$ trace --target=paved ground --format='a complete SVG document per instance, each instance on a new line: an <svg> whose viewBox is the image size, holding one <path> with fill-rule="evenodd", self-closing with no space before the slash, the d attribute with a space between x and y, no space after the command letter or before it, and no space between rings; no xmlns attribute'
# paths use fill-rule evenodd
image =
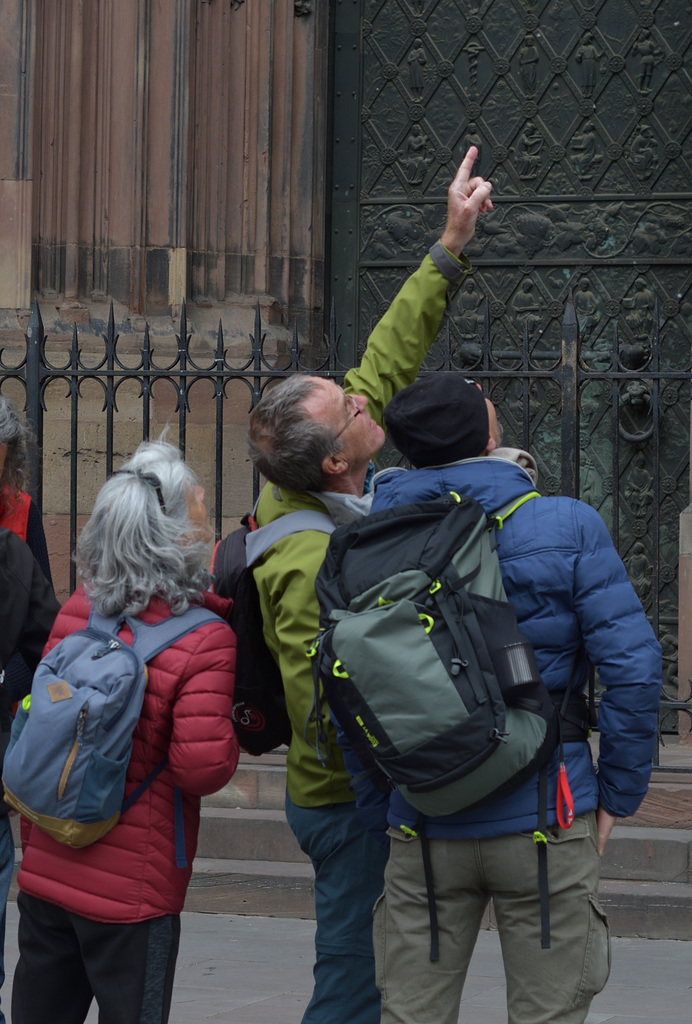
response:
<svg viewBox="0 0 692 1024"><path fill-rule="evenodd" d="M187 913L183 915L182 941L178 964L171 1024L226 1024L299 1024L311 987L314 921ZM614 939L614 965L609 984L593 1004L587 1024L688 1024L692 1018L692 943L662 940ZM459 1020L466 1024L506 1024L503 977L496 932L482 932L473 958ZM17 904L8 904L7 966L9 983L16 959ZM93 1007L87 1024L96 1024L97 1014Z"/></svg>

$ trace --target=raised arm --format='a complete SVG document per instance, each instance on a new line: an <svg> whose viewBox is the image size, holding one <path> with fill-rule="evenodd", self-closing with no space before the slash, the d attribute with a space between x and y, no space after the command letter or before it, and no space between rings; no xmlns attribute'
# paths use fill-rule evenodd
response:
<svg viewBox="0 0 692 1024"><path fill-rule="evenodd" d="M491 183L478 176L469 177L479 151L472 145L466 154L448 191L446 227L439 241L435 243L419 268L408 278L371 334L360 366L348 373L345 380L346 391L367 396L369 413L381 426L384 407L396 392L414 381L423 360L435 338L447 306L450 289L454 290L469 269L470 263L461 253L473 236L479 214L492 210Z"/></svg>

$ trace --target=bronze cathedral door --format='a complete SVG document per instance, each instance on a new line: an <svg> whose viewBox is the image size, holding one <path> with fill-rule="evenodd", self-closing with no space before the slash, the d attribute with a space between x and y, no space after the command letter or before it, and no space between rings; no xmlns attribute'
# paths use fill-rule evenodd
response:
<svg viewBox="0 0 692 1024"><path fill-rule="evenodd" d="M692 4L689 0L336 0L333 5L333 124L329 282L342 338L354 340L353 358L398 287L442 230L447 185L469 143L479 146L478 170L495 183L495 213L483 220L468 253L475 269L457 293L427 368L460 369L482 381L497 403L508 444L530 448L539 462L541 492L577 494L602 512L664 647L667 692L677 697L677 568L679 515L689 502L689 439L692 318Z"/></svg>

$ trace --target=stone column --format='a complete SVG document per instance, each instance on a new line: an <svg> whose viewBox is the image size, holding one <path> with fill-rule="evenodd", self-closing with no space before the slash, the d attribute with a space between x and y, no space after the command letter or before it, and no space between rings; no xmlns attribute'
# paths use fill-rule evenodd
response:
<svg viewBox="0 0 692 1024"><path fill-rule="evenodd" d="M32 176L31 147L32 100L31 87L34 40L32 13L33 0L3 0L0 24L0 169L0 308L27 309L31 301L31 268Z"/></svg>
<svg viewBox="0 0 692 1024"><path fill-rule="evenodd" d="M0 309L29 305L32 288L38 290L46 316L56 315L51 300L67 300L58 312L87 321L94 308L113 298L133 312L150 316L176 314L182 299L251 314L259 298L266 324L296 319L302 334L322 334L329 5L266 0L232 4L225 0L108 0L87 4L80 0L5 0L0 19L0 114L6 143L0 152ZM31 11L35 21L35 44L31 43ZM32 241L34 274L29 278ZM37 55L30 67L31 44Z"/></svg>
<svg viewBox="0 0 692 1024"><path fill-rule="evenodd" d="M295 5L284 0L254 0L234 8L227 3L198 3L191 66L190 131L190 237L193 301L204 304L222 303L235 310L260 301L265 322L276 323L284 316L297 319L300 330L309 330L313 319L321 318L324 250L324 186L326 155L328 5L318 4L305 16L297 16Z"/></svg>
<svg viewBox="0 0 692 1024"><path fill-rule="evenodd" d="M79 297L88 303L112 297L136 312L174 312L186 292L188 115L190 15L190 0L172 0L164 5L147 0L103 0L98 4L84 4L76 0L39 3L40 25L37 33L40 56L34 78L36 94L36 162L40 183L35 200L36 285L44 297Z"/></svg>
<svg viewBox="0 0 692 1024"><path fill-rule="evenodd" d="M327 104L327 3L314 3L311 15L299 18L292 3L277 4L273 30L276 36L272 88L272 171L270 192L268 289L272 294L284 296L288 308L295 314L306 314L322 304L323 290Z"/></svg>

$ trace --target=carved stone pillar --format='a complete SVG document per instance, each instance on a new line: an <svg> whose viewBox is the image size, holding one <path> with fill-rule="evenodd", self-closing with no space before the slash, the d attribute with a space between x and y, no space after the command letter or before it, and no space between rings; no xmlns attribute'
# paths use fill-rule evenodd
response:
<svg viewBox="0 0 692 1024"><path fill-rule="evenodd" d="M261 299L264 314L275 322L285 312L298 319L301 329L308 327L313 316L321 317L324 246L324 176L326 141L327 15L321 4L315 12L299 18L293 5L277 0L256 0L233 8L225 3L199 4L196 13L196 39L192 56L191 95L190 237L192 276L191 298L201 304L222 302L234 308Z"/></svg>
<svg viewBox="0 0 692 1024"><path fill-rule="evenodd" d="M35 161L41 177L35 216L36 286L44 296L79 297L87 301L111 297L135 311L162 311L179 304L186 291L187 147L189 0L179 0L163 5L144 0L138 3L108 0L86 6L74 0L39 1L39 53L35 78L37 96Z"/></svg>
<svg viewBox="0 0 692 1024"><path fill-rule="evenodd" d="M175 313L183 297L200 306L219 306L240 314L229 318L237 326L259 298L270 322L296 317L301 332L322 329L328 5L284 4L283 0L7 0L0 20L0 115L6 143L0 152L0 307L28 306L33 289L42 300L58 300L58 323L65 312L87 322L92 307L112 298L132 312L150 315ZM47 317L55 316L56 305L45 303ZM30 60L34 24L36 60Z"/></svg>
<svg viewBox="0 0 692 1024"><path fill-rule="evenodd" d="M0 27L0 135L2 142L0 149L0 308L21 309L30 306L31 292L31 212L32 208L31 149L31 68L33 64L33 43L34 39L31 0L4 0L2 7L2 23Z"/></svg>

